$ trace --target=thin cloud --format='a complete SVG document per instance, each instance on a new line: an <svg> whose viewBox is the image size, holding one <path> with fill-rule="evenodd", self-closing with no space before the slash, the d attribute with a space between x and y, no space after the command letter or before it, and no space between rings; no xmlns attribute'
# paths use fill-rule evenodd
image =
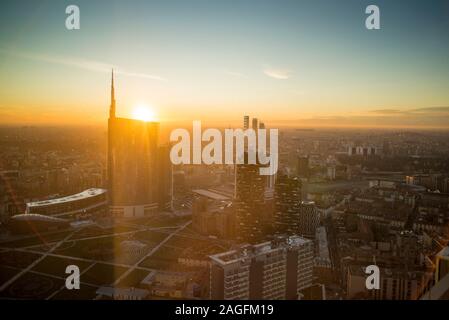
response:
<svg viewBox="0 0 449 320"><path fill-rule="evenodd" d="M429 107L410 109L406 110L388 109L371 110L370 113L378 115L389 116L433 116L437 114L447 115L449 112L449 107L445 106L440 107Z"/></svg>
<svg viewBox="0 0 449 320"><path fill-rule="evenodd" d="M447 106L444 106L440 107L431 107L423 108L413 109L408 112L412 113L448 113L449 111L449 107Z"/></svg>
<svg viewBox="0 0 449 320"><path fill-rule="evenodd" d="M370 113L379 114L389 114L387 115L393 114L397 114L402 112L400 110L392 109L381 109L379 110L374 110L370 111Z"/></svg>
<svg viewBox="0 0 449 320"><path fill-rule="evenodd" d="M168 81L165 78L154 75L147 74L143 73L139 73L129 72L125 71L119 67L117 67L117 73L125 76L134 77L138 77L152 80L163 81ZM116 73L116 67L114 67L114 73Z"/></svg>
<svg viewBox="0 0 449 320"><path fill-rule="evenodd" d="M15 57L31 60L73 67L90 71L106 73L110 72L113 67L114 69L114 73L131 77L136 77L159 81L167 81L166 79L156 75L131 72L122 67L116 65L90 60L79 58L44 54L18 51L2 48L0 48L0 54L3 54Z"/></svg>
<svg viewBox="0 0 449 320"><path fill-rule="evenodd" d="M263 71L264 74L269 77L279 80L286 80L290 78L291 76L291 71L283 69L281 69L266 67Z"/></svg>

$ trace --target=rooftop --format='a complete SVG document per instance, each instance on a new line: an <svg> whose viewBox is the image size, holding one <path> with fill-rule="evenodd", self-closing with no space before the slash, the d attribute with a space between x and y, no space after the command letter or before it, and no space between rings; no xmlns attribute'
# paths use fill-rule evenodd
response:
<svg viewBox="0 0 449 320"><path fill-rule="evenodd" d="M449 247L446 247L444 248L436 255L442 258L447 258L445 259L449 258Z"/></svg>
<svg viewBox="0 0 449 320"><path fill-rule="evenodd" d="M202 196L215 200L223 201L225 200L229 200L229 197L227 197L221 194L207 190L203 189L195 189L197 190L193 190L193 192L201 196Z"/></svg>
<svg viewBox="0 0 449 320"><path fill-rule="evenodd" d="M100 287L96 292L96 294L112 297L117 296L124 296L142 298L144 298L149 295L149 291L144 289L134 288L124 288L104 287Z"/></svg>
<svg viewBox="0 0 449 320"><path fill-rule="evenodd" d="M301 201L301 204L304 205L312 206L316 204L315 203L314 201Z"/></svg>
<svg viewBox="0 0 449 320"><path fill-rule="evenodd" d="M92 188L84 191L80 193L68 196L55 199L32 202L27 203L27 207L34 207L45 206L49 205L66 203L76 201L93 197L103 194L104 194L108 191L105 189L96 188Z"/></svg>
<svg viewBox="0 0 449 320"><path fill-rule="evenodd" d="M421 300L447 300L449 297L449 274L445 276L424 294Z"/></svg>
<svg viewBox="0 0 449 320"><path fill-rule="evenodd" d="M294 236L283 239L284 241L270 241L254 245L244 245L240 246L237 250L233 250L209 256L209 258L218 263L222 265L227 264L231 264L239 261L239 260L248 258L262 254L266 254L274 251L280 249L300 246L307 243L311 242L310 240L297 236Z"/></svg>
<svg viewBox="0 0 449 320"><path fill-rule="evenodd" d="M11 217L11 220L22 221L37 221L56 222L68 222L68 220L63 219L50 216L43 215L37 214L18 214L20 215L15 215Z"/></svg>

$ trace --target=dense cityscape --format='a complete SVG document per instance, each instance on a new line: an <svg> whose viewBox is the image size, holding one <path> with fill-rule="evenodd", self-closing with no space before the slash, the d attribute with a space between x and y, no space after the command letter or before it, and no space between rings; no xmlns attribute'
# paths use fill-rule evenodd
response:
<svg viewBox="0 0 449 320"><path fill-rule="evenodd" d="M383 305L398 306L398 319L421 311L426 319L439 302L449 299L449 1L445 0L341 0L243 0L239 1L185 0L87 0L59 1L2 0L0 12L0 298L3 315L32 311L33 315L98 317L80 304L97 305L101 317L128 318L138 316L174 319L215 318L295 318L327 311L332 316L385 317Z"/></svg>
<svg viewBox="0 0 449 320"><path fill-rule="evenodd" d="M115 117L116 104L112 79L108 130L98 128L2 127L0 133L1 298L8 299L293 299L318 300L361 299L407 300L448 298L449 256L449 132L435 130L321 129L286 128L280 130L279 171L271 176L259 176L258 164L214 165L172 165L169 158L169 143L159 143L159 123ZM68 290L64 284L67 265L80 267L80 290ZM368 265L377 265L381 272L380 289L368 290L365 285ZM241 128L257 130L270 124L244 115Z"/></svg>

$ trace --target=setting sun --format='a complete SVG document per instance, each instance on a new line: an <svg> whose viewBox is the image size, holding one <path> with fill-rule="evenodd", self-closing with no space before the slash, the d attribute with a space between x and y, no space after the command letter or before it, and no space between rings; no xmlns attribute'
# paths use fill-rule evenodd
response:
<svg viewBox="0 0 449 320"><path fill-rule="evenodd" d="M147 122L152 121L156 121L156 116L154 111L152 108L145 104L139 104L134 107L134 109L132 113L132 117L135 119L145 121Z"/></svg>

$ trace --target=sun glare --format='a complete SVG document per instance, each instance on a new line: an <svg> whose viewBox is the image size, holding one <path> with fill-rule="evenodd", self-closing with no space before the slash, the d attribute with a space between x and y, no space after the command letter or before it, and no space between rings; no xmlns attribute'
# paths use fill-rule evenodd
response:
<svg viewBox="0 0 449 320"><path fill-rule="evenodd" d="M132 117L135 119L148 122L152 121L156 121L156 117L155 113L152 108L147 105L143 104L139 104L134 107L134 109L132 113Z"/></svg>

